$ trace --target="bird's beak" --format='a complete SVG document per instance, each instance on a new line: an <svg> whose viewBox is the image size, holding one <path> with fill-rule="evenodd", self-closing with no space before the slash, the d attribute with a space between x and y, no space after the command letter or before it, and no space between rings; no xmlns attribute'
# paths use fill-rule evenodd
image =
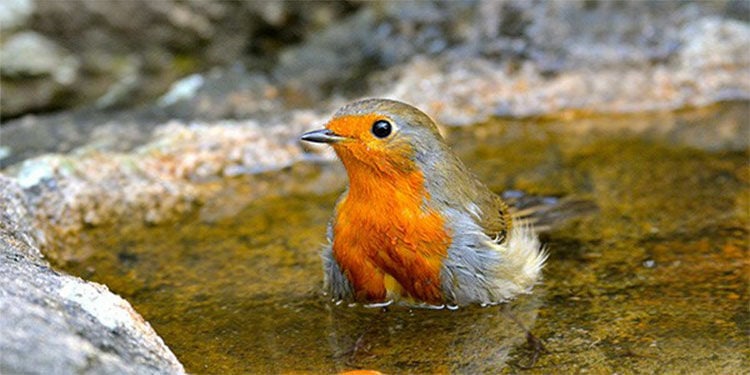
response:
<svg viewBox="0 0 750 375"><path fill-rule="evenodd" d="M301 136L301 140L310 142L319 143L337 143L348 138L340 136L330 130L326 129L319 129L321 130L316 130L305 133Z"/></svg>

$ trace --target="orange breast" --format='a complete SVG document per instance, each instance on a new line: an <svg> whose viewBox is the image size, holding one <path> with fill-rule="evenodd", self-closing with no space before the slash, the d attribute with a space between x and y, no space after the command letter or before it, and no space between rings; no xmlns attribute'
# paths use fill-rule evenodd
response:
<svg viewBox="0 0 750 375"><path fill-rule="evenodd" d="M444 220L439 213L426 207L424 202L430 198L424 187L424 177L417 168L405 173L398 173L374 176L368 169L352 164L358 161L343 157L351 181L347 197L338 203L333 231L334 237L333 249L335 258L353 286L358 300L374 302L386 300L388 292L402 294L413 299L439 305L443 299L440 284L440 269L450 243L450 237L445 228Z"/></svg>

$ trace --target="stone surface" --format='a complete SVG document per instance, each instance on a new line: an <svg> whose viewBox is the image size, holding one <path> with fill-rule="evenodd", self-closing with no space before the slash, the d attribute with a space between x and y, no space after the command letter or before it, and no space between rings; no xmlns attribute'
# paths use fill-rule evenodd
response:
<svg viewBox="0 0 750 375"><path fill-rule="evenodd" d="M135 374L184 373L182 366L146 321L124 300L111 292L104 286L60 273L52 269L37 249L43 238L33 226L22 191L12 180L0 175L0 193L3 198L0 202L0 373L15 374L60 374L64 373L109 374Z"/></svg>
<svg viewBox="0 0 750 375"><path fill-rule="evenodd" d="M34 8L34 4L32 0L7 0L0 3L0 29L4 32L9 31L22 26L27 22L32 13Z"/></svg>
<svg viewBox="0 0 750 375"><path fill-rule="evenodd" d="M86 226L107 224L125 217L133 224L158 223L187 212L202 201L205 190L197 189L198 185L229 177L279 170L307 158L297 139L302 132L323 122L325 118L308 111L296 111L290 114L289 123L259 123L255 121L224 121L216 123L187 123L173 121L157 126L149 142L125 153L112 151L104 139L101 144L92 143L69 154L52 154L29 159L7 170L29 192L30 202L39 212L39 222L47 231L61 235L71 235Z"/></svg>
<svg viewBox="0 0 750 375"><path fill-rule="evenodd" d="M0 55L2 59L0 66L0 73L3 78L3 94L0 98L0 107L3 113L14 113L32 109L43 108L55 100L63 104L64 99L54 99L64 97L78 77L80 64L79 59L47 37L39 33L30 31L13 34L0 48Z"/></svg>
<svg viewBox="0 0 750 375"><path fill-rule="evenodd" d="M270 75L235 67L215 70L202 76L203 81L192 97L181 97L163 109L182 118L208 119L277 116L290 108L307 107L334 109L342 101L329 99L365 96L388 96L428 107L444 124L453 125L481 121L490 116L527 116L572 109L611 112L629 112L697 105L750 96L747 79L750 69L746 51L748 23L720 15L733 13L731 3L650 3L550 2L532 6L529 2L477 2L371 4L309 36L305 42L282 49Z"/></svg>
<svg viewBox="0 0 750 375"><path fill-rule="evenodd" d="M204 76L203 88L194 91L195 97L173 102L175 114L203 119L245 116L262 103L261 111L316 106L333 94L348 97L382 92L382 81L369 79L387 69L412 69L414 60L449 60L459 65L466 60L486 60L513 80L554 81L557 75L589 74L603 70L616 74L616 81L625 83L632 71L647 73L662 67L669 73L675 61L705 61L734 63L745 58L742 28L747 28L748 6L743 1L688 2L624 2L574 1L534 3L525 1L340 3L320 2L182 2L174 0L151 2L145 0L118 2L91 0L55 1L36 1L19 32L37 32L73 53L81 66L66 95L39 95L49 90L49 82L35 78L15 82L4 76L3 85L25 94L33 87L38 95L14 95L14 105L4 105L1 112L4 117L87 104L107 108L120 108L151 102L169 89L173 82L195 73ZM622 92L597 92L596 95L618 95ZM206 74L215 68L220 74Z"/></svg>
<svg viewBox="0 0 750 375"><path fill-rule="evenodd" d="M24 32L13 35L2 47L1 53L3 57L2 65L0 65L0 72L5 76L14 78L27 76L31 77L49 75L60 83L68 83L74 80L77 68L75 58L71 56L47 37L35 32Z"/></svg>
<svg viewBox="0 0 750 375"><path fill-rule="evenodd" d="M164 93L172 83L184 76L207 69L212 66L231 64L239 60L251 66L260 67L266 65L282 45L299 41L303 35L317 29L352 6L341 3L319 3L311 7L304 3L286 2L271 4L264 2L189 1L169 0L160 1L40 0L33 2L14 0L0 7L0 15L4 29L3 39L13 38L12 32L40 34L62 48L73 52L80 65L79 74L71 78L66 95L49 95L32 99L31 90L42 93L49 89L52 78L2 75L5 96L13 95L13 100L2 105L0 113L4 118L85 105L96 105L101 108L117 108L147 102Z"/></svg>

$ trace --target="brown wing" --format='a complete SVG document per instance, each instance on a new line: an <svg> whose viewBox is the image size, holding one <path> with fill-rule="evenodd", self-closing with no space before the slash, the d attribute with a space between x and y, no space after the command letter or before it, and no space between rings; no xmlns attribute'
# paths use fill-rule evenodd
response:
<svg viewBox="0 0 750 375"><path fill-rule="evenodd" d="M512 218L510 208L502 198L486 189L486 193L480 198L479 202L481 202L480 208L482 213L481 219L479 224L483 229L485 234L499 242L505 241L508 233L512 227Z"/></svg>
<svg viewBox="0 0 750 375"><path fill-rule="evenodd" d="M477 218L477 222L485 234L499 243L506 239L512 227L512 214L509 207L502 198L494 193L464 166L462 162L448 150L447 155L447 161L438 165L448 171L447 175L452 177L445 181L452 180L450 200L459 204ZM442 186L438 186L435 192Z"/></svg>

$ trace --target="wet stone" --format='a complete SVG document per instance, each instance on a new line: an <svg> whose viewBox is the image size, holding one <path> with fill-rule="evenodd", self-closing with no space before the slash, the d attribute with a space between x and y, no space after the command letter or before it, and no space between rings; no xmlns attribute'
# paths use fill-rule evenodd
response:
<svg viewBox="0 0 750 375"><path fill-rule="evenodd" d="M0 373L14 374L25 373L89 373L130 374L185 373L182 365L151 327L125 300L109 291L107 287L53 270L37 249L43 238L33 226L22 191L18 185L4 177L0 177L0 193L3 197L0 206L0 343Z"/></svg>

